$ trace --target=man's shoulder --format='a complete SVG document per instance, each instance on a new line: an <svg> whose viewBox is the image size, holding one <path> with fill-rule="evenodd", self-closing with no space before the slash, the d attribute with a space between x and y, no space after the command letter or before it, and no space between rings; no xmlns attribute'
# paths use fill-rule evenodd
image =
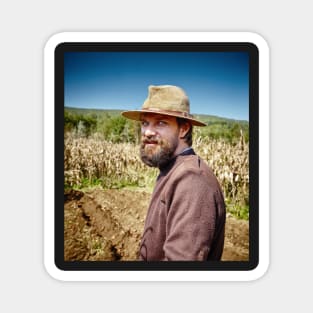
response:
<svg viewBox="0 0 313 313"><path fill-rule="evenodd" d="M207 163L199 156L195 154L196 155L187 155L180 158L182 159L178 163L177 169L183 169L187 170L188 169L197 171L206 170L210 170L210 169Z"/></svg>
<svg viewBox="0 0 313 313"><path fill-rule="evenodd" d="M155 190L154 195L164 193L164 198L172 197L174 193L182 195L186 192L192 195L195 195L204 192L208 198L216 194L221 194L221 188L215 175L203 159L196 155L188 155L178 159L170 172L159 181Z"/></svg>
<svg viewBox="0 0 313 313"><path fill-rule="evenodd" d="M188 175L203 176L211 176L214 178L215 176L213 172L209 167L207 163L200 157L197 155L188 155L180 158L179 163L178 161L176 165L173 169L173 177L180 178L184 177Z"/></svg>
<svg viewBox="0 0 313 313"><path fill-rule="evenodd" d="M220 185L215 174L214 175L213 169L210 168L206 161L197 155L189 155L182 158L172 173L171 178L174 185L179 184L184 182L193 184L195 188L200 187L200 185L206 186L210 186L211 189L218 190L220 189Z"/></svg>

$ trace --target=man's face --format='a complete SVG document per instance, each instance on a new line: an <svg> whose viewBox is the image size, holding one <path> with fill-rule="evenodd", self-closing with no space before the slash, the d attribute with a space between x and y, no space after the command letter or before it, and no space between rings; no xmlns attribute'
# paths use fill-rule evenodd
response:
<svg viewBox="0 0 313 313"><path fill-rule="evenodd" d="M141 139L140 156L142 161L149 166L159 168L165 166L175 155L177 149L179 145L179 129L176 118L171 116L157 114L147 113L142 115L141 120Z"/></svg>

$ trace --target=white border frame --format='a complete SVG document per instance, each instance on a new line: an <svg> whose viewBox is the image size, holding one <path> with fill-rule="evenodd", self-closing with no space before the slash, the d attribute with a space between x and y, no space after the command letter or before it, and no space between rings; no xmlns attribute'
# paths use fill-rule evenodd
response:
<svg viewBox="0 0 313 313"><path fill-rule="evenodd" d="M53 278L64 281L250 281L262 277L266 272L269 266L269 142L269 48L265 40L259 34L248 32L64 32L52 36L45 45L44 52L44 264L47 271ZM54 57L55 49L59 44L66 42L249 42L255 44L259 51L259 264L255 269L248 271L237 270L233 271L226 270L210 271L130 271L124 270L106 271L63 271L57 268L54 262L55 257L54 252L54 149Z"/></svg>

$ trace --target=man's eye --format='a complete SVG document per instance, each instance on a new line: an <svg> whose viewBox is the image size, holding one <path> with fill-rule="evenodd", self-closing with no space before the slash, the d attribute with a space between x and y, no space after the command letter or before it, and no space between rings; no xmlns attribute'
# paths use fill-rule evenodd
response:
<svg viewBox="0 0 313 313"><path fill-rule="evenodd" d="M166 125L166 122L164 121L158 121L158 123L156 123L160 126L162 126Z"/></svg>
<svg viewBox="0 0 313 313"><path fill-rule="evenodd" d="M144 121L143 122L142 120L141 125L145 127L148 125L148 122Z"/></svg>

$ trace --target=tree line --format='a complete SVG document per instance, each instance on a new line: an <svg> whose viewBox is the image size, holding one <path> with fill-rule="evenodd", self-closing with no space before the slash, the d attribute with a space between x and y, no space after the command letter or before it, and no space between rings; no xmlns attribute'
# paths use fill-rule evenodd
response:
<svg viewBox="0 0 313 313"><path fill-rule="evenodd" d="M88 137L96 133L100 134L104 139L114 143L128 142L133 143L138 143L140 139L140 126L138 122L127 119L122 116L119 111L78 109L65 108L64 113L64 133L71 132L83 137ZM223 139L231 143L236 143L240 139L244 139L247 143L249 140L249 123L245 121L239 121L200 115L198 118L207 124L207 126L198 128L195 136L207 137L214 139Z"/></svg>

